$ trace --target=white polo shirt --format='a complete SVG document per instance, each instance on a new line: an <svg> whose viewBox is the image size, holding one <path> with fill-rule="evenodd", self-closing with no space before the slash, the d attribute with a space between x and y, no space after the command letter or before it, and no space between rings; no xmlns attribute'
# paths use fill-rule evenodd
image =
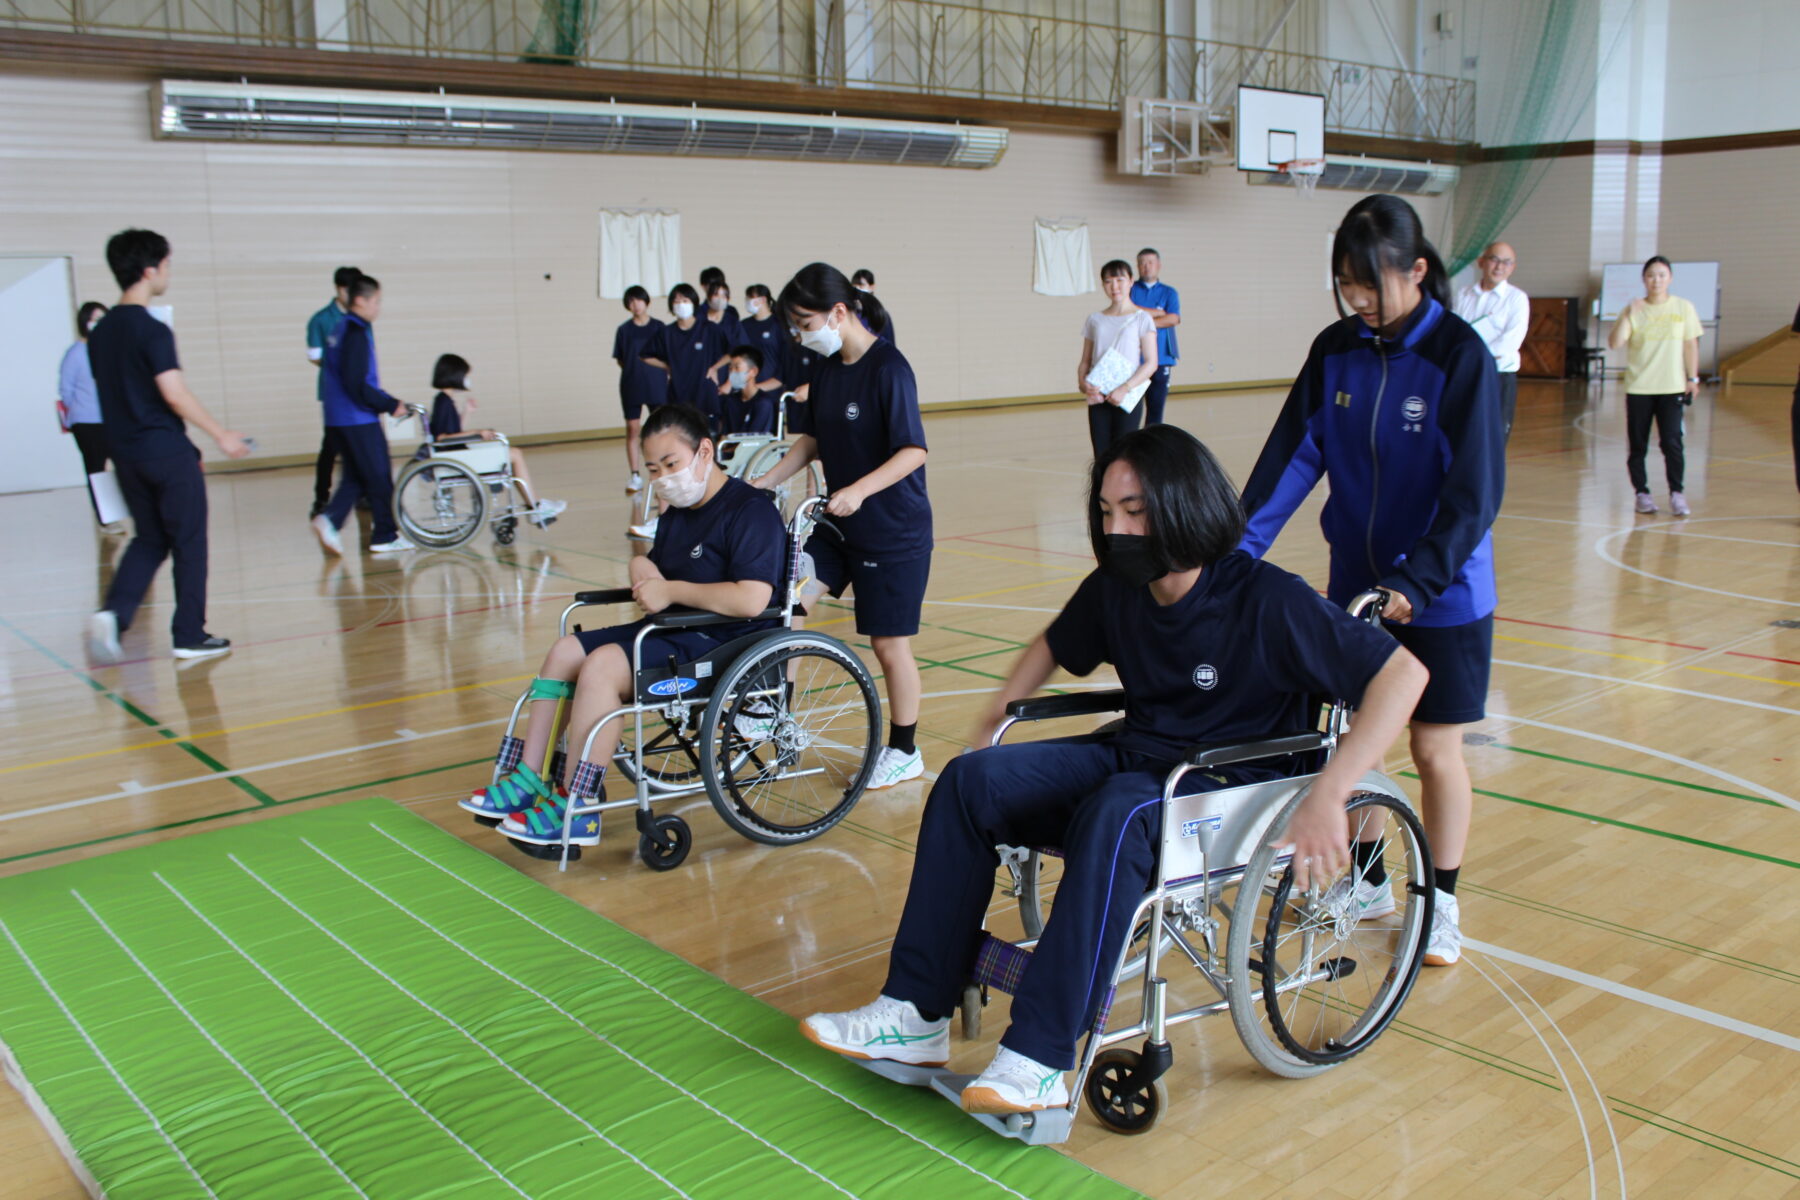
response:
<svg viewBox="0 0 1800 1200"><path fill-rule="evenodd" d="M1457 298L1454 311L1479 334L1495 358L1497 370L1503 373L1516 373L1520 367L1520 351L1529 323L1529 297L1522 291L1505 280L1492 289L1484 289L1479 282L1464 288Z"/></svg>

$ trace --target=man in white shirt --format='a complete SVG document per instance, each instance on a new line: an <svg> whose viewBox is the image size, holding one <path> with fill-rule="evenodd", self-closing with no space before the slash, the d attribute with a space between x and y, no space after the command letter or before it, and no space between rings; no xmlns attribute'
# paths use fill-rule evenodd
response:
<svg viewBox="0 0 1800 1200"><path fill-rule="evenodd" d="M1472 326L1481 337L1494 357L1499 375L1505 432L1509 436L1514 416L1521 347L1529 325L1529 297L1508 282L1516 264L1515 250L1507 243L1497 242L1488 246L1477 261L1482 273L1478 282L1463 289L1457 298L1455 312Z"/></svg>

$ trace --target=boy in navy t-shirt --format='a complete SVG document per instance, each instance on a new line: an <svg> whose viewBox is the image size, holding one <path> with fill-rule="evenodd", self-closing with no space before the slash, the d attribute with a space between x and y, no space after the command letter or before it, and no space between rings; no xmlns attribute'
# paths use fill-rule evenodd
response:
<svg viewBox="0 0 1800 1200"><path fill-rule="evenodd" d="M775 416L776 394L762 387L762 373L765 360L761 351L753 345L743 344L734 348L727 361L729 373L722 395L723 431L725 435L773 434L776 424Z"/></svg>
<svg viewBox="0 0 1800 1200"><path fill-rule="evenodd" d="M1345 802L1401 731L1425 680L1424 669L1387 634L1322 601L1302 580L1234 549L1243 529L1234 488L1211 454L1185 431L1164 425L1129 434L1094 463L1089 504L1090 537L1100 566L1019 660L979 726L972 745L987 746L1009 702L1035 693L1058 667L1081 676L1111 662L1126 694L1126 716L1118 732L978 749L949 761L932 791L921 824L913 876L880 998L858 1010L811 1015L801 1026L809 1039L845 1055L936 1065L948 1059L948 1020L973 964L993 887L998 845L1061 847L1065 864L1054 907L1013 996L1011 1024L990 1067L961 1094L969 1112L1022 1112L1068 1104L1064 1075L1112 982L1108 973L1154 869L1161 833L1163 781L1193 743L1215 740L1252 741L1315 727L1320 695L1356 702L1359 716L1282 835L1294 848L1297 887L1335 876L1351 853ZM1252 782L1278 773L1266 762L1188 773L1181 785L1188 793Z"/></svg>

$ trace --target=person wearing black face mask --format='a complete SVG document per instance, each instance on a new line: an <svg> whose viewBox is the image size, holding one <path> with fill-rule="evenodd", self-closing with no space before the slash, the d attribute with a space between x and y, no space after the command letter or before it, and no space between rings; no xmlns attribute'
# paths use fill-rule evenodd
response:
<svg viewBox="0 0 1800 1200"><path fill-rule="evenodd" d="M1132 912L1146 888L1160 842L1163 781L1191 744L1202 741L1248 742L1315 726L1320 694L1356 703L1357 719L1286 829L1301 875L1328 882L1350 859L1345 801L1400 733L1427 679L1423 667L1387 634L1321 599L1303 580L1235 549L1244 529L1235 489L1211 453L1184 429L1162 424L1124 436L1095 459L1088 506L1090 540L1101 568L1085 578L1063 610L1021 656L973 734L972 747L987 747L1008 703L1037 692L1057 668L1083 676L1110 662L1126 695L1126 717L1117 732L977 749L949 761L929 796L921 824L913 874L881 996L859 1009L808 1016L801 1032L822 1046L850 1056L937 1065L949 1057L948 1020L970 971L997 869L996 844L1061 846L1065 863L1056 903L1012 1001L1011 1024L990 1067L961 1094L970 1112L1019 1112L1068 1103L1063 1072L1074 1066L1077 1038L1091 1023L1108 987L1104 963L1124 945ZM1288 774L1279 763L1260 762L1189 773L1182 788L1208 791Z"/></svg>

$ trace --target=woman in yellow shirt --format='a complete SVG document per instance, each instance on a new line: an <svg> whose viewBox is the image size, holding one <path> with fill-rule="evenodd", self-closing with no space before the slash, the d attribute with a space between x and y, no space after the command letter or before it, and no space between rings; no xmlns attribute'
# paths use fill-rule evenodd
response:
<svg viewBox="0 0 1800 1200"><path fill-rule="evenodd" d="M1698 340L1702 332L1695 308L1689 301L1668 294L1673 271L1669 260L1659 255L1648 259L1642 272L1647 294L1633 301L1617 320L1607 340L1611 349L1628 348L1624 381L1627 394L1628 470L1636 495L1636 512L1653 515L1657 509L1649 488L1645 464L1652 418L1657 425L1670 495L1670 512L1684 518L1691 510L1684 494L1684 406L1691 403L1698 386Z"/></svg>

